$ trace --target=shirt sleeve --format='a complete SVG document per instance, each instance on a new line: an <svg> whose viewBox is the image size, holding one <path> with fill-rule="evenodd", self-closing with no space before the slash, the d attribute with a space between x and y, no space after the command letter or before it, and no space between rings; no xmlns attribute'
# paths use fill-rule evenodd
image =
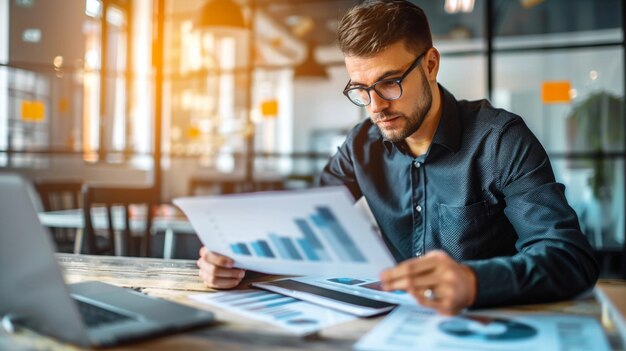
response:
<svg viewBox="0 0 626 351"><path fill-rule="evenodd" d="M350 135L345 142L338 148L336 153L331 157L321 173L319 179L319 185L324 186L345 185L350 191L355 199L358 199L363 195L357 181L355 173L355 169L351 155L350 140L351 140Z"/></svg>
<svg viewBox="0 0 626 351"><path fill-rule="evenodd" d="M541 303L571 298L593 287L598 278L599 270L591 246L581 231L576 213L568 204L564 194L565 186L556 182L547 154L539 142L519 117L502 127L494 146L493 154L500 173L497 177L506 205L503 211L519 236L516 242L517 254L511 257L502 257L464 262L477 274L477 297L473 307L486 307L506 304Z"/></svg>

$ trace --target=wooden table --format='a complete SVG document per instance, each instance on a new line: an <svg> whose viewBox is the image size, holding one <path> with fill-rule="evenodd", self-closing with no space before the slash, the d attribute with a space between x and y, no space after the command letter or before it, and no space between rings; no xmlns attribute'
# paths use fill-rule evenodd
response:
<svg viewBox="0 0 626 351"><path fill-rule="evenodd" d="M203 286L198 276L198 271L193 260L165 260L161 259L57 254L57 258L65 273L66 281L70 283L91 280L97 280L121 286L134 288L148 294L213 311L218 321L214 326L124 346L111 350L182 350L186 351L203 350L272 350L350 350L355 342L383 318L360 319L326 329L304 338L291 335L281 329L256 321L247 319L223 310L201 304L188 298L189 294L213 291ZM71 345L65 345L27 331L22 331L18 334L10 337L0 335L0 350L79 350ZM515 307L513 310L570 313L580 315L590 315L600 319L601 309L593 297L585 299L552 304ZM271 277L255 274L249 274L242 285L245 289L247 284L253 281L267 280ZM622 349L618 338L608 329L611 341L616 349Z"/></svg>

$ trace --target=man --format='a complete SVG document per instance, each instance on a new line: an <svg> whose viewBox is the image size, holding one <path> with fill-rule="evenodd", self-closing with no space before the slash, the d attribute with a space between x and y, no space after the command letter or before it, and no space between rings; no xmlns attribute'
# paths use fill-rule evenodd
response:
<svg viewBox="0 0 626 351"><path fill-rule="evenodd" d="M321 174L320 185L346 185L356 198L365 197L380 225L385 242L400 264L380 274L384 290L408 290L422 305L434 308L443 314L455 314L466 308L525 303L537 303L570 298L592 287L598 278L598 267L589 244L581 232L576 215L564 197L564 185L556 183L546 152L519 116L493 107L486 101L458 101L436 81L441 57L434 47L426 17L420 8L406 1L369 1L352 8L341 21L338 30L338 38L350 79L343 93L356 105L365 107L371 118L354 127ZM227 288L237 285L243 276L244 271L228 269L233 260L203 250L198 264L204 281L210 286Z"/></svg>

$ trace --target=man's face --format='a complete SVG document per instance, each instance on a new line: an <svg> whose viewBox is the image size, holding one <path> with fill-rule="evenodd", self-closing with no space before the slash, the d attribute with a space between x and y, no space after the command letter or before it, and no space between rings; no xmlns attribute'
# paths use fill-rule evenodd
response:
<svg viewBox="0 0 626 351"><path fill-rule="evenodd" d="M398 100L387 101L380 97L374 90L370 91L371 102L366 108L371 119L379 128L386 139L393 142L402 141L417 131L422 124L432 105L432 94L423 68L425 57L421 62L408 74L402 82L402 95ZM351 80L351 86L361 86L368 87L381 79L399 78L411 65L417 57L414 53L407 51L403 42L399 42L392 45L374 56L365 58L353 56L345 56L346 67Z"/></svg>

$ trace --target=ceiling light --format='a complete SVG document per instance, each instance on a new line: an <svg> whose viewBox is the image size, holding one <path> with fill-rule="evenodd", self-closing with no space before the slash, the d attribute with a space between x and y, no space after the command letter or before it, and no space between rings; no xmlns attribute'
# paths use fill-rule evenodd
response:
<svg viewBox="0 0 626 351"><path fill-rule="evenodd" d="M240 6L231 0L208 0L201 9L200 15L196 23L196 27L199 28L204 29L212 27L230 27L245 28L244 16Z"/></svg>
<svg viewBox="0 0 626 351"><path fill-rule="evenodd" d="M315 44L311 42L307 46L308 51L305 59L300 65L296 66L294 71L294 75L296 79L303 78L328 78L326 67L322 65L316 60L314 56L315 50Z"/></svg>
<svg viewBox="0 0 626 351"><path fill-rule="evenodd" d="M467 13L472 12L475 4L475 0L446 0L444 5L444 9L447 13L451 14L460 13L458 12Z"/></svg>

